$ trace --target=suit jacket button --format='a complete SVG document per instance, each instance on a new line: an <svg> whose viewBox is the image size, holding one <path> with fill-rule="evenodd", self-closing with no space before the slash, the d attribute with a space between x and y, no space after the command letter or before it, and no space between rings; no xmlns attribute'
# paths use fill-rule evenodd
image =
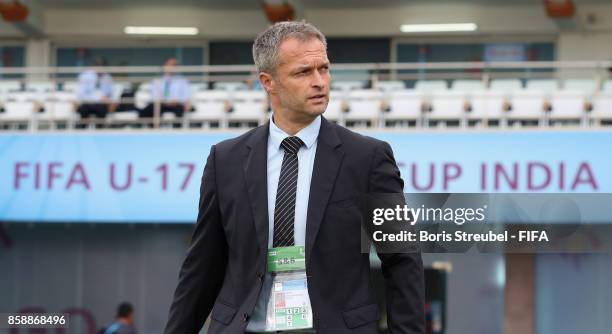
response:
<svg viewBox="0 0 612 334"><path fill-rule="evenodd" d="M244 321L247 322L249 321L249 315L246 313L244 313L243 318L244 316Z"/></svg>
<svg viewBox="0 0 612 334"><path fill-rule="evenodd" d="M263 275L260 271L259 273L258 271L257 276L260 280L263 279Z"/></svg>

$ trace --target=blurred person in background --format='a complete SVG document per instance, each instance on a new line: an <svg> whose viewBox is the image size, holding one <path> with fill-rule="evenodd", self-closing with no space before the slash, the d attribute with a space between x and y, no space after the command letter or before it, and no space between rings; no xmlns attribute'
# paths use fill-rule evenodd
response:
<svg viewBox="0 0 612 334"><path fill-rule="evenodd" d="M130 303L124 302L118 306L117 313L117 318L114 323L107 327L102 333L105 334L135 334L137 333L134 327L134 311L133 307Z"/></svg>
<svg viewBox="0 0 612 334"><path fill-rule="evenodd" d="M88 69L79 74L78 80L77 97L79 104L77 111L80 115L82 120L93 118L105 118L108 113L112 112L113 106L112 100L113 88L113 80L109 74L99 71L99 68L106 66L106 61L102 58L95 58L94 63L95 69Z"/></svg>
<svg viewBox="0 0 612 334"><path fill-rule="evenodd" d="M151 94L152 102L148 106L141 110L140 117L146 118L150 118L154 116L154 102L161 101L160 116L166 112L172 113L177 117L181 117L190 110L191 106L189 100L191 96L191 91L189 83L185 78L176 73L177 59L173 57L170 57L165 60L163 67L163 76L153 81L151 87Z"/></svg>

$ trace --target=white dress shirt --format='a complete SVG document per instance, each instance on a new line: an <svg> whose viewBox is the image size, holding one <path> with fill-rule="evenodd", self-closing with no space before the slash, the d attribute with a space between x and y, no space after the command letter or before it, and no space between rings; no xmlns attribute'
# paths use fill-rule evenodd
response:
<svg viewBox="0 0 612 334"><path fill-rule="evenodd" d="M175 75L165 75L161 78L153 80L151 87L151 93L153 101L159 100L163 102L168 101L174 101L182 103L188 102L191 96L191 89L188 81L183 77Z"/></svg>
<svg viewBox="0 0 612 334"><path fill-rule="evenodd" d="M298 171L294 227L294 240L296 246L305 246L306 226L308 203L318 137L321 123L321 116L319 116L296 134L304 143L298 152ZM268 236L268 248L273 248L274 216L278 183L280 175L284 151L280 146L282 141L289 135L275 125L272 117L270 122L267 152L267 179L269 227ZM247 326L247 332L265 332L266 310L272 283L272 276L266 272L262 289L252 317Z"/></svg>

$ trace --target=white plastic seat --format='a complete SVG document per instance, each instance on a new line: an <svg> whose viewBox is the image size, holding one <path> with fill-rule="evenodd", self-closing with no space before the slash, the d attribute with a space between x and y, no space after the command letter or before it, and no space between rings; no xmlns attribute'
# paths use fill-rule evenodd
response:
<svg viewBox="0 0 612 334"><path fill-rule="evenodd" d="M587 97L585 92L581 90L572 90L564 89L562 90L554 91L551 95L550 99L551 107L551 111L549 115L549 121L565 120L574 120L583 121L585 118L585 105L587 101Z"/></svg>
<svg viewBox="0 0 612 334"><path fill-rule="evenodd" d="M593 106L593 110L590 114L591 119L598 121L608 121L612 120L612 90L608 91L604 91L594 96L592 102Z"/></svg>
<svg viewBox="0 0 612 334"><path fill-rule="evenodd" d="M112 88L112 95L111 99L114 101L119 101L124 89L128 88L131 84L127 82L114 82Z"/></svg>
<svg viewBox="0 0 612 334"><path fill-rule="evenodd" d="M527 120L540 120L544 118L545 114L544 108L546 100L546 95L544 91L534 90L521 90L513 92L511 99L511 109L507 114L507 119L520 121Z"/></svg>
<svg viewBox="0 0 612 334"><path fill-rule="evenodd" d="M4 104L5 112L0 114L0 120L10 122L28 122L32 121L37 111L36 109L39 105L36 101L36 94L31 92L15 92L7 94L7 98Z"/></svg>
<svg viewBox="0 0 612 334"><path fill-rule="evenodd" d="M411 89L405 89L407 90L394 91L389 94L389 110L383 114L384 120L389 121L416 121L418 126L422 117L422 111L424 99L424 94L422 92Z"/></svg>
<svg viewBox="0 0 612 334"><path fill-rule="evenodd" d="M415 85L414 89L418 91L429 93L431 93L439 91L446 91L448 88L447 82L444 80L418 80L415 84Z"/></svg>
<svg viewBox="0 0 612 334"><path fill-rule="evenodd" d="M267 99L265 91L257 90L255 91L235 91L231 96L232 111L228 114L228 121L239 122L256 122L261 125L266 115Z"/></svg>
<svg viewBox="0 0 612 334"><path fill-rule="evenodd" d="M62 91L71 92L77 92L79 84L77 81L67 81L61 84L61 89Z"/></svg>
<svg viewBox="0 0 612 334"><path fill-rule="evenodd" d="M161 117L162 121L172 121L176 119L177 118L175 113L168 111L163 111Z"/></svg>
<svg viewBox="0 0 612 334"><path fill-rule="evenodd" d="M150 90L143 90L141 85L141 89L139 89L135 94L135 98L134 96L135 102L135 107L139 109L143 109L150 103L152 103L152 96L150 92Z"/></svg>
<svg viewBox="0 0 612 334"><path fill-rule="evenodd" d="M529 79L526 84L526 90L530 90L539 91L544 93L549 94L559 89L559 84L557 80L553 79Z"/></svg>
<svg viewBox="0 0 612 334"><path fill-rule="evenodd" d="M570 91L579 91L584 93L588 95L593 95L598 91L597 82L596 80L588 79L569 79L564 82L563 89Z"/></svg>
<svg viewBox="0 0 612 334"><path fill-rule="evenodd" d="M483 121L486 117L489 101L490 94L485 90L485 86L483 80L473 80L469 79L465 80L459 79L453 81L451 87L451 94L446 94L446 96L440 96L438 100L446 101L449 106L445 107L446 110L453 110L455 115L439 115L436 110L441 108L435 108L436 103L432 101L434 109L431 115L434 119L443 119L454 120L459 119L465 123L461 125L468 125L464 122L469 120L476 121ZM503 105L503 101L500 103Z"/></svg>
<svg viewBox="0 0 612 334"><path fill-rule="evenodd" d="M75 94L70 92L52 92L45 94L43 105L43 112L37 115L39 120L54 121L62 121L71 122L75 121L77 117L76 110L76 101L77 99Z"/></svg>
<svg viewBox="0 0 612 334"><path fill-rule="evenodd" d="M10 92L15 92L20 91L22 86L20 81L16 80L0 80L0 94L6 94Z"/></svg>
<svg viewBox="0 0 612 334"><path fill-rule="evenodd" d="M504 93L510 93L514 91L521 90L522 86L521 80L517 79L495 79L491 81L489 90L496 91Z"/></svg>
<svg viewBox="0 0 612 334"><path fill-rule="evenodd" d="M483 109L485 109L484 113L489 120L499 120L501 125L502 120L504 123L511 111L505 111L506 104L511 105L514 92L519 92L519 96L523 90L521 79L495 79L490 81L490 86L488 90L484 95L474 94L471 98L472 110L469 114L468 119L471 119L477 115L481 114Z"/></svg>
<svg viewBox="0 0 612 334"><path fill-rule="evenodd" d="M406 85L403 81L395 80L392 80L388 81L380 81L376 84L376 88L382 91L387 92L393 91L402 90L406 89Z"/></svg>
<svg viewBox="0 0 612 334"><path fill-rule="evenodd" d="M25 90L41 94L49 92L52 92L56 90L56 83L51 81L29 81L25 83Z"/></svg>
<svg viewBox="0 0 612 334"><path fill-rule="evenodd" d="M336 122L340 124L344 124L345 117L345 113L343 112L343 108L345 104L345 92L341 91L330 91L330 96L328 104L326 109L323 115L328 120Z"/></svg>
<svg viewBox="0 0 612 334"><path fill-rule="evenodd" d="M504 107L507 98L504 93L496 90L487 90L483 89L468 93L467 98L470 104L470 109L467 113L467 119L474 121L481 121L485 122L490 120L499 121L505 118L506 113Z"/></svg>
<svg viewBox="0 0 612 334"><path fill-rule="evenodd" d="M368 89L370 90L352 90L347 93L348 111L345 116L345 121L371 121L373 125L379 122L381 115L381 106L383 99L383 93L378 90Z"/></svg>
<svg viewBox="0 0 612 334"><path fill-rule="evenodd" d="M603 83L601 91L604 92L612 92L612 79L608 79L610 80L607 80Z"/></svg>
<svg viewBox="0 0 612 334"><path fill-rule="evenodd" d="M451 89L455 91L459 91L468 93L469 92L477 91L482 90L485 88L483 84L483 81L479 80L455 80L452 84Z"/></svg>
<svg viewBox="0 0 612 334"><path fill-rule="evenodd" d="M362 81L332 81L331 85L331 89L334 90L347 91L366 88L365 87L367 83L368 82Z"/></svg>
<svg viewBox="0 0 612 334"><path fill-rule="evenodd" d="M244 82L215 82L213 86L215 90L237 91L244 90L248 90L248 85Z"/></svg>
<svg viewBox="0 0 612 334"><path fill-rule="evenodd" d="M208 84L209 83L198 82L200 83L190 83L190 87L191 93L192 96L198 92L207 90Z"/></svg>
<svg viewBox="0 0 612 334"><path fill-rule="evenodd" d="M430 102L431 104L431 111L425 115L428 120L443 121L464 121L466 118L465 106L466 102L466 93L462 91L454 91L437 91L432 93Z"/></svg>
<svg viewBox="0 0 612 334"><path fill-rule="evenodd" d="M152 87L152 82L150 81L146 81L148 82L143 82L138 86L138 90L147 91L151 91Z"/></svg>
<svg viewBox="0 0 612 334"><path fill-rule="evenodd" d="M139 117L139 113L136 111L122 111L118 112L115 112L111 113L107 116L110 121L114 122L137 121Z"/></svg>
<svg viewBox="0 0 612 334"><path fill-rule="evenodd" d="M189 121L200 121L205 122L218 121L223 124L226 121L228 114L226 110L226 106L229 100L230 96L229 92L221 90L205 90L196 92L193 98L193 104L195 111L189 114Z"/></svg>

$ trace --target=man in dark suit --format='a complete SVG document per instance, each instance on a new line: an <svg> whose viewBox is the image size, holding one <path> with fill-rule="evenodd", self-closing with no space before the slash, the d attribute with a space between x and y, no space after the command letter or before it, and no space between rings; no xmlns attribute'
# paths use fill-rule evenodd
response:
<svg viewBox="0 0 612 334"><path fill-rule="evenodd" d="M369 255L361 251L361 224L360 195L368 193L403 193L403 183L388 143L357 134L322 118L328 102L330 77L325 37L313 26L304 22L282 22L272 26L258 36L253 46L253 53L260 80L269 95L273 113L269 122L236 138L212 146L203 174L197 222L190 247L181 269L165 334L194 334L200 330L209 314L212 319L207 333L267 332L266 315L274 275L267 264L268 249L280 246L303 246L305 250L305 275L313 322L309 331L319 333L377 333L378 308L370 277ZM424 294L422 261L419 253L405 254L379 254L386 283L387 320L389 333L424 334Z"/></svg>

